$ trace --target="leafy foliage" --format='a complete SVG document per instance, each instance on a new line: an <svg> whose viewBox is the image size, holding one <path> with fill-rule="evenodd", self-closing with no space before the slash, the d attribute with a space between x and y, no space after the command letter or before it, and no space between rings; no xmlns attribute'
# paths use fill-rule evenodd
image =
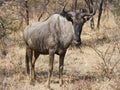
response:
<svg viewBox="0 0 120 90"><path fill-rule="evenodd" d="M114 0L115 12L118 14L116 15L120 15L120 0Z"/></svg>

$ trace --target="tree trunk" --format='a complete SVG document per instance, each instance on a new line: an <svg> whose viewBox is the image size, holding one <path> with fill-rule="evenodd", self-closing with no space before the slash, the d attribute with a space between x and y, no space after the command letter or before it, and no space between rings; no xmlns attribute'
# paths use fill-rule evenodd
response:
<svg viewBox="0 0 120 90"><path fill-rule="evenodd" d="M104 0L101 0L100 4L98 17L97 27L99 30L100 24L100 22L102 13L102 9Z"/></svg>
<svg viewBox="0 0 120 90"><path fill-rule="evenodd" d="M89 9L89 12L92 13L93 11L92 7L90 6L93 5L93 0L85 0L86 3ZM92 29L94 29L94 21L93 17L90 21L91 30Z"/></svg>
<svg viewBox="0 0 120 90"><path fill-rule="evenodd" d="M25 0L25 4L26 12L26 24L29 25L29 9L28 2L29 1Z"/></svg>

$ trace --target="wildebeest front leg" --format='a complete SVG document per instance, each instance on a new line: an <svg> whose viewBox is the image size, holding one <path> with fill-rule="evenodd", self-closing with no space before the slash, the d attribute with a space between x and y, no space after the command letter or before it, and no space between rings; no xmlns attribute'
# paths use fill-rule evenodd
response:
<svg viewBox="0 0 120 90"><path fill-rule="evenodd" d="M61 87L63 83L63 76L62 78L63 72L64 60L65 55L66 51L65 53L61 54L59 58L59 83Z"/></svg>
<svg viewBox="0 0 120 90"><path fill-rule="evenodd" d="M53 50L49 50L49 67L48 74L47 87L50 88L50 85L51 77L53 69L54 57L54 51Z"/></svg>

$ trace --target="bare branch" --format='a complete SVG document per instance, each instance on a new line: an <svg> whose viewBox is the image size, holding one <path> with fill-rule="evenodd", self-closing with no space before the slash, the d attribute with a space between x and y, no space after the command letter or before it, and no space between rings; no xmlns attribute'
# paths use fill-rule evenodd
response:
<svg viewBox="0 0 120 90"><path fill-rule="evenodd" d="M101 0L100 3L99 11L98 18L97 27L99 30L100 24L100 23L102 12L103 4L104 0Z"/></svg>
<svg viewBox="0 0 120 90"><path fill-rule="evenodd" d="M38 18L38 21L40 21L40 20L44 14L44 12L40 14Z"/></svg>
<svg viewBox="0 0 120 90"><path fill-rule="evenodd" d="M25 1L26 13L26 22L28 26L29 24L29 10L28 1L26 0Z"/></svg>

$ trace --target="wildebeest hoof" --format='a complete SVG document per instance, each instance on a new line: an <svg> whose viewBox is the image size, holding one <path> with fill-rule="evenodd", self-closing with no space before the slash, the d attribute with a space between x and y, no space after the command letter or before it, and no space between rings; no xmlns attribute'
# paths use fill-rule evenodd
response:
<svg viewBox="0 0 120 90"><path fill-rule="evenodd" d="M63 85L63 80L59 80L59 84L61 88Z"/></svg>
<svg viewBox="0 0 120 90"><path fill-rule="evenodd" d="M52 90L51 87L45 84L44 87L45 85L46 90Z"/></svg>
<svg viewBox="0 0 120 90"><path fill-rule="evenodd" d="M35 80L31 80L30 82L30 86L31 85L35 86Z"/></svg>
<svg viewBox="0 0 120 90"><path fill-rule="evenodd" d="M48 89L46 90L52 90L49 84L48 83L47 81L44 86L46 86L44 87Z"/></svg>

